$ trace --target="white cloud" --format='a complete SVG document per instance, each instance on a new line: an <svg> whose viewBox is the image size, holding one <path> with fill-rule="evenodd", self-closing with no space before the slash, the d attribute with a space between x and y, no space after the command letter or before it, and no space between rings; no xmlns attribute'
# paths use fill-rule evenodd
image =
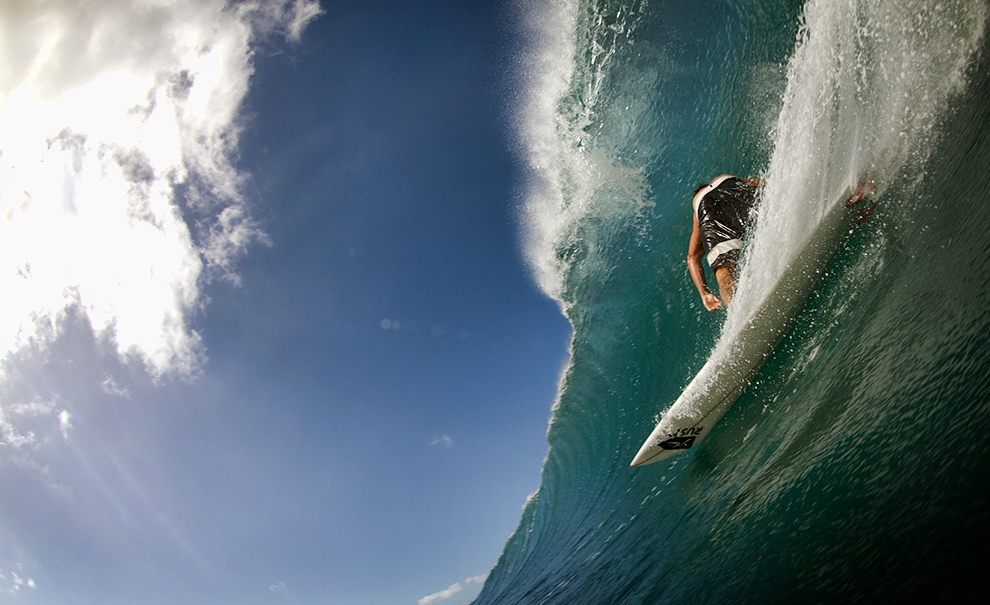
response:
<svg viewBox="0 0 990 605"><path fill-rule="evenodd" d="M481 575L470 577L464 580L464 585L458 582L453 584L446 589L426 596L418 600L418 605L431 605L434 603L448 599L463 590L465 586L472 584L482 584L487 579L488 574Z"/></svg>
<svg viewBox="0 0 990 605"><path fill-rule="evenodd" d="M58 416L59 422L59 428L61 432L64 439L68 440L68 431L72 428L71 419L71 415L68 411L63 409L59 412Z"/></svg>
<svg viewBox="0 0 990 605"><path fill-rule="evenodd" d="M9 417L3 406L0 406L0 445L12 447L18 449L35 442L35 434L29 431L25 432Z"/></svg>
<svg viewBox="0 0 990 605"><path fill-rule="evenodd" d="M130 392L126 387L119 385L115 379L111 376L107 376L101 384L101 389L104 393L112 396L126 399L130 396Z"/></svg>
<svg viewBox="0 0 990 605"><path fill-rule="evenodd" d="M318 2L264 2L254 1L245 3L241 10L255 12L256 16L255 20L257 28L266 31L277 31L281 33L291 42L298 42L303 31L310 21L322 13Z"/></svg>
<svg viewBox="0 0 990 605"><path fill-rule="evenodd" d="M64 422L60 413L56 413L56 401L45 402L31 401L0 405L0 446L8 446L16 449L35 448L44 440L39 438L35 430L40 430L43 435L47 434L46 425L51 426L52 418L56 419L65 436L71 427L70 418L64 410L65 415Z"/></svg>
<svg viewBox="0 0 990 605"><path fill-rule="evenodd" d="M12 404L8 406L10 411L16 415L31 417L41 416L50 414L54 409L55 405L54 401L45 403L33 401L34 402Z"/></svg>
<svg viewBox="0 0 990 605"><path fill-rule="evenodd" d="M463 588L460 583L455 583L446 589L424 597L418 600L418 605L430 605L439 601L448 599L457 593L461 592Z"/></svg>
<svg viewBox="0 0 990 605"><path fill-rule="evenodd" d="M431 446L437 447L450 448L454 446L454 440L448 435L444 434L434 438L430 443Z"/></svg>
<svg viewBox="0 0 990 605"><path fill-rule="evenodd" d="M0 362L27 345L44 347L58 337L70 310L79 310L100 337L114 344L120 357L141 361L153 377L195 375L203 359L202 339L189 326L190 315L201 307L202 283L215 278L235 279L234 263L252 243L263 238L241 193L244 176L234 168L240 125L237 118L252 74L251 53L254 40L276 33L294 41L320 10L316 0L279 0L230 3L225 0L105 0L6 3L0 28L0 209Z"/></svg>
<svg viewBox="0 0 990 605"><path fill-rule="evenodd" d="M24 578L15 571L9 571L9 578L1 568L0 571L0 593L4 593L15 594L21 591L22 588L28 588L32 589L36 588L35 581L31 578Z"/></svg>

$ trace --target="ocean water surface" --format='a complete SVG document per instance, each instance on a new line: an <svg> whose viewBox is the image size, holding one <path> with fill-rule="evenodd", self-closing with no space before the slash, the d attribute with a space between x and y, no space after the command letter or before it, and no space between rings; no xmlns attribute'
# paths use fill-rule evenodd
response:
<svg viewBox="0 0 990 605"><path fill-rule="evenodd" d="M527 89L516 110L519 139L531 169L522 218L527 255L540 286L560 303L575 332L548 432L549 448L540 484L475 603L595 603L900 601L920 594L940 600L977 596L990 525L990 439L990 290L986 277L990 259L990 50L986 33L990 10L983 0L677 2L560 0L533 3L521 18L530 44L519 65ZM658 419L717 347L761 301L826 210L848 186L867 179L876 183L875 212L853 235L782 343L738 402L702 444L669 460L637 469L627 465ZM745 249L738 296L729 312L705 312L685 267L692 189L723 172L767 178L759 218Z"/></svg>

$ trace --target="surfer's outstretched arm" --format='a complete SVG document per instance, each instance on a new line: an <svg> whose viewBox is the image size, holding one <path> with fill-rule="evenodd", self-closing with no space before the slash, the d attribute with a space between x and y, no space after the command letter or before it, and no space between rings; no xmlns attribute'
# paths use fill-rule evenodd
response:
<svg viewBox="0 0 990 605"><path fill-rule="evenodd" d="M693 222L693 228L690 240L687 261L689 272L707 310L712 311L722 308L722 301L709 290L701 261L704 256L704 250L701 235L700 226L696 213Z"/></svg>

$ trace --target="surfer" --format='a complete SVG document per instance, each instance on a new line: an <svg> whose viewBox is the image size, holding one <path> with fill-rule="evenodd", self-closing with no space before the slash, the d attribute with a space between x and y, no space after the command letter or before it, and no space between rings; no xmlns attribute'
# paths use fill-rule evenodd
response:
<svg viewBox="0 0 990 605"><path fill-rule="evenodd" d="M740 178L724 173L707 184L703 184L696 190L693 198L694 218L687 260L689 272L706 308L711 312L731 303L736 286L736 270L743 239L762 179ZM704 255L715 274L721 299L708 288L701 260Z"/></svg>

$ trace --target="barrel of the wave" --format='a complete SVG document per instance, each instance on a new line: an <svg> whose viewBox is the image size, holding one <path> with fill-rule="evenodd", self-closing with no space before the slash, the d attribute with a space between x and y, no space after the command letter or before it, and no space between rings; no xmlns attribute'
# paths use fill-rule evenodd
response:
<svg viewBox="0 0 990 605"><path fill-rule="evenodd" d="M804 307L810 295L820 282L828 267L856 225L867 218L872 208L859 203L875 189L871 183L849 189L833 203L809 239L788 265L764 300L735 334L719 342L710 358L672 406L668 409L632 461L631 466L640 466L664 460L696 445L705 438L736 401L773 351Z"/></svg>

